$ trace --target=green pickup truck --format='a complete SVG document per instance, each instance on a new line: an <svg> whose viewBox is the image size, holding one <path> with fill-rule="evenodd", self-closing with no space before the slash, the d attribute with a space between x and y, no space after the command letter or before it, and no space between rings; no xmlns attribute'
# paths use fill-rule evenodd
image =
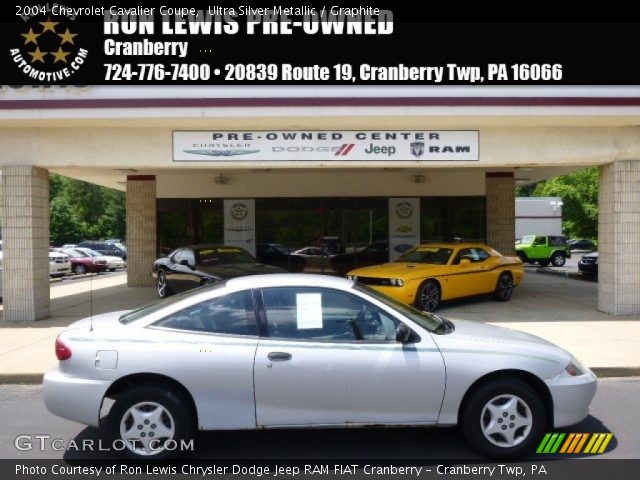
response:
<svg viewBox="0 0 640 480"><path fill-rule="evenodd" d="M567 258L571 257L571 251L566 239L564 236L524 235L519 243L515 246L517 255L519 256L523 263L537 263L543 267L548 266L551 262L552 266L561 267L564 265Z"/></svg>

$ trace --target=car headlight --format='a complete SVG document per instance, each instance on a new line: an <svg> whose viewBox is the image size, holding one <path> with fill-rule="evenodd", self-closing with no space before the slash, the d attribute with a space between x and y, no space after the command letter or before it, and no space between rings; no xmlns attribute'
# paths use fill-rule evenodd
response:
<svg viewBox="0 0 640 480"><path fill-rule="evenodd" d="M404 281L401 279L392 278L391 280L390 278L390 284L393 286L404 286Z"/></svg>
<svg viewBox="0 0 640 480"><path fill-rule="evenodd" d="M571 376L579 376L583 375L586 371L585 367L582 364L578 359L572 356L571 362L566 366L565 371Z"/></svg>

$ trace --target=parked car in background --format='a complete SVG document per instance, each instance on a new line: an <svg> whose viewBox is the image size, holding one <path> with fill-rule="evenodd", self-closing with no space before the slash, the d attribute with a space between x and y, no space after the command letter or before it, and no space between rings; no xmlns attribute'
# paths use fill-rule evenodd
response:
<svg viewBox="0 0 640 480"><path fill-rule="evenodd" d="M55 251L50 251L49 253L50 277L61 277L71 273L72 267L69 257L67 254Z"/></svg>
<svg viewBox="0 0 640 480"><path fill-rule="evenodd" d="M121 258L126 261L127 257L127 251L125 246L119 243L108 243L105 241L83 241L76 246L84 248L88 248L97 252L102 255L117 256Z"/></svg>
<svg viewBox="0 0 640 480"><path fill-rule="evenodd" d="M359 251L351 253L347 253L333 256L330 260L332 268L335 272L341 275L346 275L347 272L356 268L381 264L389 261L389 247L387 242L377 242L370 245Z"/></svg>
<svg viewBox="0 0 640 480"><path fill-rule="evenodd" d="M75 274L79 275L87 273L98 273L106 271L107 267L107 261L102 257L94 257L80 250L72 248L65 249L61 249L61 251L69 256L72 270Z"/></svg>
<svg viewBox="0 0 640 480"><path fill-rule="evenodd" d="M477 295L490 294L498 301L506 301L510 299L514 288L521 282L523 275L523 265L518 257L504 256L484 244L466 243L431 243L418 246L406 252L393 262L375 266L360 268L348 272L348 277L405 303L426 311L435 311L439 306L441 301Z"/></svg>
<svg viewBox="0 0 640 480"><path fill-rule="evenodd" d="M232 278L249 275L272 273L285 273L285 269L260 263L244 249L233 246L207 244L180 247L165 257L161 257L155 261L152 270L152 274L156 280L158 294L162 299L173 294L186 291L208 283L215 283Z"/></svg>
<svg viewBox="0 0 640 480"><path fill-rule="evenodd" d="M302 272L306 266L306 262L303 257L283 250L279 244L256 244L256 256L258 261L264 264L279 267L291 272Z"/></svg>
<svg viewBox="0 0 640 480"><path fill-rule="evenodd" d="M105 259L107 262L107 270L112 271L119 269L125 269L126 265L125 261L121 257L108 255L103 255L91 249L81 247L77 247L74 249L86 253L92 257L96 258L96 257Z"/></svg>
<svg viewBox="0 0 640 480"><path fill-rule="evenodd" d="M81 320L69 326L56 338L55 351L60 364L44 376L43 395L46 408L56 416L104 429L104 435L122 444L123 453L136 459L160 459L180 453L177 445L189 443L198 430L236 430L301 427L305 428L393 426L457 426L468 441L487 457L515 458L534 452L545 432L558 430L584 420L596 391L596 376L567 351L533 335L479 322L446 319L417 310L355 282L331 276L288 274L235 278L127 312L112 312ZM242 444L237 442L235 455L242 455Z"/></svg>
<svg viewBox="0 0 640 480"><path fill-rule="evenodd" d="M568 242L571 250L582 250L593 251L597 249L595 242L587 239L579 239L577 240L573 240Z"/></svg>
<svg viewBox="0 0 640 480"><path fill-rule="evenodd" d="M598 275L598 252L592 252L582 256L578 264L578 270L584 274L591 275Z"/></svg>
<svg viewBox="0 0 640 480"><path fill-rule="evenodd" d="M333 255L327 251L322 249L318 247L309 246L295 251L294 254L304 258L306 266L315 268L319 267L330 268L330 260Z"/></svg>
<svg viewBox="0 0 640 480"><path fill-rule="evenodd" d="M566 236L523 235L520 243L515 245L516 253L524 263L537 263L544 268L550 264L556 267L562 267L565 263L567 259L571 257L571 249L567 242Z"/></svg>

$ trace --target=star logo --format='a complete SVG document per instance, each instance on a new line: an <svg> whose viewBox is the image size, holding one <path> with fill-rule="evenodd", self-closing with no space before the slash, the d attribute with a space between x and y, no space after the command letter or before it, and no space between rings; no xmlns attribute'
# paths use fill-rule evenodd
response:
<svg viewBox="0 0 640 480"><path fill-rule="evenodd" d="M67 28L64 34L56 34L62 39L61 44L61 46L65 44L66 43L74 44L73 38L79 34L74 34L70 32L68 28Z"/></svg>
<svg viewBox="0 0 640 480"><path fill-rule="evenodd" d="M34 43L37 47L37 38L42 34L37 34L32 30L34 29L30 28L28 33L24 34L20 34L25 38L24 46L30 43Z"/></svg>
<svg viewBox="0 0 640 480"><path fill-rule="evenodd" d="M37 62L38 61L44 63L44 56L48 54L47 52L42 52L39 47L36 47L35 51L31 52L27 52L32 58L31 63Z"/></svg>
<svg viewBox="0 0 640 480"><path fill-rule="evenodd" d="M82 25L73 24L73 18L62 15L55 15L51 13L51 9L47 6L42 8L38 13L26 19L26 25L18 28L14 34L19 39L14 48L8 49L17 67L33 82L53 84L62 82L84 65L89 51L81 47L82 39L85 35Z"/></svg>
<svg viewBox="0 0 640 480"><path fill-rule="evenodd" d="M70 52L64 52L60 46L57 52L48 52L55 58L54 63L54 64L60 61L67 63L66 56L70 54Z"/></svg>
<svg viewBox="0 0 640 480"><path fill-rule="evenodd" d="M48 31L53 31L51 32L56 33L55 28L55 26L59 24L59 22L53 22L49 16L45 22L37 22L39 23L43 26L43 30L42 33L44 33Z"/></svg>

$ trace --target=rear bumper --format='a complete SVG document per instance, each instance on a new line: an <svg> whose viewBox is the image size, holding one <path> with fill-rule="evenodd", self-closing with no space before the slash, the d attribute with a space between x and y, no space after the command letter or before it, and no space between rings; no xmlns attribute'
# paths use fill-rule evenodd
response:
<svg viewBox="0 0 640 480"><path fill-rule="evenodd" d="M57 416L83 424L98 427L101 405L105 394L112 382L106 381L90 380L81 378L69 377L59 370L55 369L46 373L43 382L43 394L45 405L48 411Z"/></svg>
<svg viewBox="0 0 640 480"><path fill-rule="evenodd" d="M597 387L597 378L594 373L587 369L584 375L574 377L562 375L546 381L552 397L554 409L554 428L569 426L581 422L589 413L589 407L592 400L595 395Z"/></svg>

